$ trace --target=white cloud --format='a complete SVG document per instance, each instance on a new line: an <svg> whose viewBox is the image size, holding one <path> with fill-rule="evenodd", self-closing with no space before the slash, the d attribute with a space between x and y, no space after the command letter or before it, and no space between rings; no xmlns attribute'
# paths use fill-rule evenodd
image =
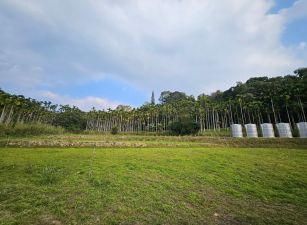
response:
<svg viewBox="0 0 307 225"><path fill-rule="evenodd" d="M299 0L295 2L291 8L284 9L280 11L281 16L287 21L285 22L290 22L294 20L303 18L307 18L307 1L305 0Z"/></svg>
<svg viewBox="0 0 307 225"><path fill-rule="evenodd" d="M109 77L124 80L149 90L180 90L195 94L213 91L212 88L225 89L239 80L244 81L251 76L264 75L281 75L290 73L296 68L304 65L307 60L306 55L301 53L304 49L283 46L281 42L282 33L289 22L307 15L306 1L298 0L291 8L282 10L277 14L269 14L269 10L273 5L273 0L230 0L162 0L150 1L138 0L68 1L53 0L47 1L30 0L26 3L22 0L4 0L0 5L0 24L5 29L6 37L0 37L0 46L7 55L14 53L13 57L6 57L7 63L19 66L21 72L12 72L0 63L0 75L11 83L18 82L22 73L34 79L31 85L37 86L39 82L50 85L71 85L89 80L95 80ZM86 99L98 105L98 99ZM41 70L32 70L38 66ZM22 56L21 52L28 52Z"/></svg>
<svg viewBox="0 0 307 225"><path fill-rule="evenodd" d="M300 42L299 46L297 47L301 50L305 50L307 45L306 42Z"/></svg>
<svg viewBox="0 0 307 225"><path fill-rule="evenodd" d="M75 98L68 96L62 96L50 91L40 91L37 95L46 100L52 101L53 103L60 104L64 104L62 105L68 104L71 106L76 106L82 110L87 111L91 110L93 106L94 107L98 110L107 109L109 108L114 109L121 103L117 102L111 101L107 99L91 96L87 96L82 98Z"/></svg>

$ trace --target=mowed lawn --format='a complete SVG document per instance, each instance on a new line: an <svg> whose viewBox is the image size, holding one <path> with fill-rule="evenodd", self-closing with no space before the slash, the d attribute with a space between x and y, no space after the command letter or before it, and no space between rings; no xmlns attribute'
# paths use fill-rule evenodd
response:
<svg viewBox="0 0 307 225"><path fill-rule="evenodd" d="M231 224L307 224L307 150L285 149L278 148L274 149L217 148L32 148L0 148L0 225L19 224L52 224L56 225L75 224Z"/></svg>

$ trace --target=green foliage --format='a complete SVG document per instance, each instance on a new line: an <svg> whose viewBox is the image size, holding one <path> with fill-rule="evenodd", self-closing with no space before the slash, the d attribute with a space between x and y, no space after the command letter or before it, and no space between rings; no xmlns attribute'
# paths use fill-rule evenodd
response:
<svg viewBox="0 0 307 225"><path fill-rule="evenodd" d="M194 101L195 100L193 96L187 96L184 92L174 91L176 92L166 91L162 91L159 100L162 104L174 104L181 101L188 100Z"/></svg>
<svg viewBox="0 0 307 225"><path fill-rule="evenodd" d="M112 127L111 132L112 135L114 135L118 134L119 131L118 127Z"/></svg>
<svg viewBox="0 0 307 225"><path fill-rule="evenodd" d="M169 127L171 134L176 135L185 135L196 134L198 133L200 129L200 125L192 120L190 119L183 119L176 122L171 123Z"/></svg>
<svg viewBox="0 0 307 225"><path fill-rule="evenodd" d="M48 135L61 134L65 133L63 128L45 124L34 123L28 124L19 124L19 123L12 126L0 125L0 136L15 136L42 135Z"/></svg>
<svg viewBox="0 0 307 225"><path fill-rule="evenodd" d="M118 105L116 108L117 111L128 112L132 110L131 106L127 105Z"/></svg>
<svg viewBox="0 0 307 225"><path fill-rule="evenodd" d="M307 67L303 68L300 68L294 71L294 73L300 77L305 77L306 79L307 75Z"/></svg>
<svg viewBox="0 0 307 225"><path fill-rule="evenodd" d="M60 112L56 113L55 120L54 118L53 124L57 126L60 126L71 132L79 132L86 129L86 114L76 107L71 107L67 105L65 105L60 107Z"/></svg>
<svg viewBox="0 0 307 225"><path fill-rule="evenodd" d="M294 75L280 76L270 78L266 76L260 77L252 77L245 82L239 82L234 86L225 91L217 90L209 95L205 94L201 94L196 99L183 92L175 91L163 91L159 99L161 104L155 104L154 93L152 93L151 101L138 108L134 108L124 105L120 105L114 110L110 109L106 110L97 110L93 108L90 112L84 112L74 106L64 105L53 105L49 102L36 101L36 100L22 96L9 94L0 89L0 124L13 127L14 124L25 123L38 123L49 124L62 127L71 132L77 132L93 130L101 132L111 132L111 128L116 126L120 128L121 132L168 132L171 123L176 134L189 133L195 133L192 131L186 131L184 121L188 118L200 125L202 132L208 130L219 131L229 128L231 124L236 123L244 124L249 123L272 123L285 122L291 124L292 129L296 128L294 123L306 121L307 103L307 83L306 68L301 68L294 71Z"/></svg>

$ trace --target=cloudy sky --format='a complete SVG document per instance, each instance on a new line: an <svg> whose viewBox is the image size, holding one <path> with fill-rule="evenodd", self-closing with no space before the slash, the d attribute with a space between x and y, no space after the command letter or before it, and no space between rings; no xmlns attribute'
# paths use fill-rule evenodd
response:
<svg viewBox="0 0 307 225"><path fill-rule="evenodd" d="M236 81L245 81L252 76L271 76L291 74L295 68L307 66L307 0L144 0L26 0L0 0L0 88L8 92L62 104L67 103L87 110L93 106L100 109L114 107L118 104L128 104L137 107L149 99L153 89L157 97L162 90L179 90L196 96L201 93L210 93L217 89L224 90L235 84Z"/></svg>

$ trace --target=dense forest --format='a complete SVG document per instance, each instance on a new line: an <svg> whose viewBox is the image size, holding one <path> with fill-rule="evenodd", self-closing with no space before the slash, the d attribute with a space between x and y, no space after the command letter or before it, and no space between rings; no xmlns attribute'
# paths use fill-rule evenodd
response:
<svg viewBox="0 0 307 225"><path fill-rule="evenodd" d="M158 104L155 101L154 93L152 93L151 101L138 108L132 108L129 106L119 105L116 109L100 110L94 108L88 112L84 112L74 106L64 105L56 105L46 101L39 101L19 95L15 95L9 94L0 89L0 125L13 127L17 124L29 124L33 123L46 124L62 127L69 131L74 131L91 130L103 132L109 132L115 128L120 132L157 132L168 131L171 126L179 122L191 121L198 126L201 131L212 130L218 131L222 128L227 128L234 123L239 123L243 124L250 123L260 124L266 122L272 123L285 122L290 123L293 129L297 122L306 121L307 95L307 68L301 68L294 71L293 75L282 76L270 78L265 76L251 78L244 83L239 82L234 86L225 91L217 91L209 95L201 94L196 98L179 91L163 91L160 95Z"/></svg>

